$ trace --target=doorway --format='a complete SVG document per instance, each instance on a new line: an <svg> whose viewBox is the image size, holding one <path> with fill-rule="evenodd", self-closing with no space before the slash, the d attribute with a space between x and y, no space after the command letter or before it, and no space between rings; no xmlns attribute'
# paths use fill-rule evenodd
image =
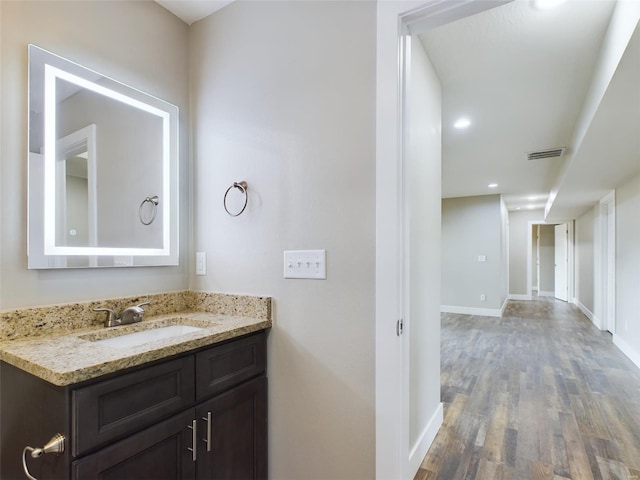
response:
<svg viewBox="0 0 640 480"><path fill-rule="evenodd" d="M409 127L406 106L406 82L411 60L407 46L413 34L508 3L513 0L443 2L439 0L431 0L420 3L382 2L377 3L376 120L376 339L375 391L376 403L376 478L412 478L442 420L442 404L438 400L436 405L419 407L429 409L419 414L427 425L418 427L420 434L410 439L410 364L413 360L410 354L410 338L413 328L410 308L413 297L410 272L406 268L411 266L411 245L408 236L411 232L412 208L406 180L411 178L411 173L407 171L407 138ZM427 331L439 341L439 294L428 291L416 294L435 298L438 308L434 318L427 318ZM439 364L439 350L422 349L419 353L426 356L431 365ZM439 398L440 384L438 376L430 380L421 379L427 389L435 390ZM438 218L423 218L427 225L439 224L440 198L430 207L437 207ZM440 288L440 268L426 271ZM410 317L404 318L406 311ZM439 250L430 253L439 254Z"/></svg>
<svg viewBox="0 0 640 480"><path fill-rule="evenodd" d="M574 247L573 242L573 222L567 222L558 224L548 223L541 221L529 221L529 228L527 254L527 293L529 300L533 297L535 290L534 278L538 278L537 295L557 298L563 301L571 301L574 287L573 264Z"/></svg>

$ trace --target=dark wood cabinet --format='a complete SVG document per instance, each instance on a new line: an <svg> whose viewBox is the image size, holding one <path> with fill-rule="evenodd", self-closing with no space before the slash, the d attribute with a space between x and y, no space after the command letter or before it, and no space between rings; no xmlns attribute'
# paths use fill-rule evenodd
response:
<svg viewBox="0 0 640 480"><path fill-rule="evenodd" d="M56 433L62 433L67 439L65 452L60 455L47 454L38 459L27 459L31 473L39 479L164 480L221 479L247 480L267 478L267 424L266 335L264 331L135 369L70 387L56 387L5 363L0 364L3 386L0 425L2 452L0 459L0 476L3 480L24 479L20 455L25 445L40 446Z"/></svg>
<svg viewBox="0 0 640 480"><path fill-rule="evenodd" d="M196 416L202 423L201 436L204 448L198 448L198 459L196 463L196 478L223 480L265 479L267 475L266 470L266 378L261 376L199 405L196 409Z"/></svg>
<svg viewBox="0 0 640 480"><path fill-rule="evenodd" d="M100 446L156 423L160 420L193 405L195 397L194 378L194 359L191 355L126 374L81 388L73 389L71 393L72 402L73 456L76 457Z"/></svg>
<svg viewBox="0 0 640 480"><path fill-rule="evenodd" d="M192 443L192 436L187 426L192 423L193 413L188 411L168 419L81 459L74 461L72 465L72 480L122 480L126 479L149 480L169 479L174 480L190 480L195 478L195 464L189 451Z"/></svg>

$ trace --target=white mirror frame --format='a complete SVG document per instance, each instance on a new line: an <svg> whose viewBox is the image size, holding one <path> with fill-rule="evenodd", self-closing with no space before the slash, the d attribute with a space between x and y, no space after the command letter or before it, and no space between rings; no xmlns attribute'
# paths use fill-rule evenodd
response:
<svg viewBox="0 0 640 480"><path fill-rule="evenodd" d="M66 257L88 257L85 267L99 267L170 265L178 265L178 107L81 66L33 45L29 45L29 111L31 116L32 89L37 82L32 82L33 57L44 58L43 92L37 92L43 96L44 118L44 155L29 152L29 222L28 265L29 269L52 268L67 268ZM60 200L56 198L56 178L59 174L56 158L62 140L56 137L56 83L59 79L110 99L159 117L162 123L162 191L158 192L165 206L161 209L162 227L162 239L160 248L99 247L95 237L86 247L56 245L56 206ZM100 77L100 84L90 80ZM94 160L99 153L94 149ZM93 135L95 146L95 129ZM89 205L90 210L96 206Z"/></svg>

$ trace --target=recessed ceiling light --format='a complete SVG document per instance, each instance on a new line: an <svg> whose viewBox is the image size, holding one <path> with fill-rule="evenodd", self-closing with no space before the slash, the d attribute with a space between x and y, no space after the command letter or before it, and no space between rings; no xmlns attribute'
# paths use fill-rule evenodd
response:
<svg viewBox="0 0 640 480"><path fill-rule="evenodd" d="M454 128L459 129L463 129L467 128L471 125L471 121L468 118L464 117L459 119L454 123Z"/></svg>
<svg viewBox="0 0 640 480"><path fill-rule="evenodd" d="M529 201L533 201L536 200L537 197L535 196L529 196L528 199Z"/></svg>
<svg viewBox="0 0 640 480"><path fill-rule="evenodd" d="M491 188L497 188L498 186L498 184L496 183L492 183L488 184L488 187Z"/></svg>
<svg viewBox="0 0 640 480"><path fill-rule="evenodd" d="M531 210L535 208L535 206L533 205L528 205L527 208Z"/></svg>
<svg viewBox="0 0 640 480"><path fill-rule="evenodd" d="M546 10L554 8L565 2L567 0L534 0L533 4L535 8L539 9L540 10Z"/></svg>

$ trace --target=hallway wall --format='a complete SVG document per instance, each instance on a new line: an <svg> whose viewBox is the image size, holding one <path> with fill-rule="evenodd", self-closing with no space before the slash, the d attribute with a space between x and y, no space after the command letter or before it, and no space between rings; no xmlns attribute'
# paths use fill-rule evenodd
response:
<svg viewBox="0 0 640 480"><path fill-rule="evenodd" d="M507 296L506 285L507 269L505 254L507 246L503 245L504 241L503 215L500 195L480 196L442 199L442 293L441 297L442 311L450 311L458 313L483 313L489 315L498 314ZM481 255L486 257L486 261L481 263L478 259ZM486 294L486 301L479 300L481 294Z"/></svg>
<svg viewBox="0 0 640 480"><path fill-rule="evenodd" d="M432 226L440 224L441 174L441 85L436 73L420 41L411 41L411 67L407 93L408 103L409 134L407 162L409 207L409 294L408 328L410 361L409 371L409 451L415 452L410 460L416 470L441 423L440 388L434 388L440 381L440 259L441 230Z"/></svg>
<svg viewBox="0 0 640 480"><path fill-rule="evenodd" d="M587 315L593 316L594 312L594 246L595 224L597 212L597 206L594 206L575 221L575 301L578 305Z"/></svg>
<svg viewBox="0 0 640 480"><path fill-rule="evenodd" d="M640 174L616 190L616 330L613 338L616 345L640 367L640 294L639 290L640 276Z"/></svg>

